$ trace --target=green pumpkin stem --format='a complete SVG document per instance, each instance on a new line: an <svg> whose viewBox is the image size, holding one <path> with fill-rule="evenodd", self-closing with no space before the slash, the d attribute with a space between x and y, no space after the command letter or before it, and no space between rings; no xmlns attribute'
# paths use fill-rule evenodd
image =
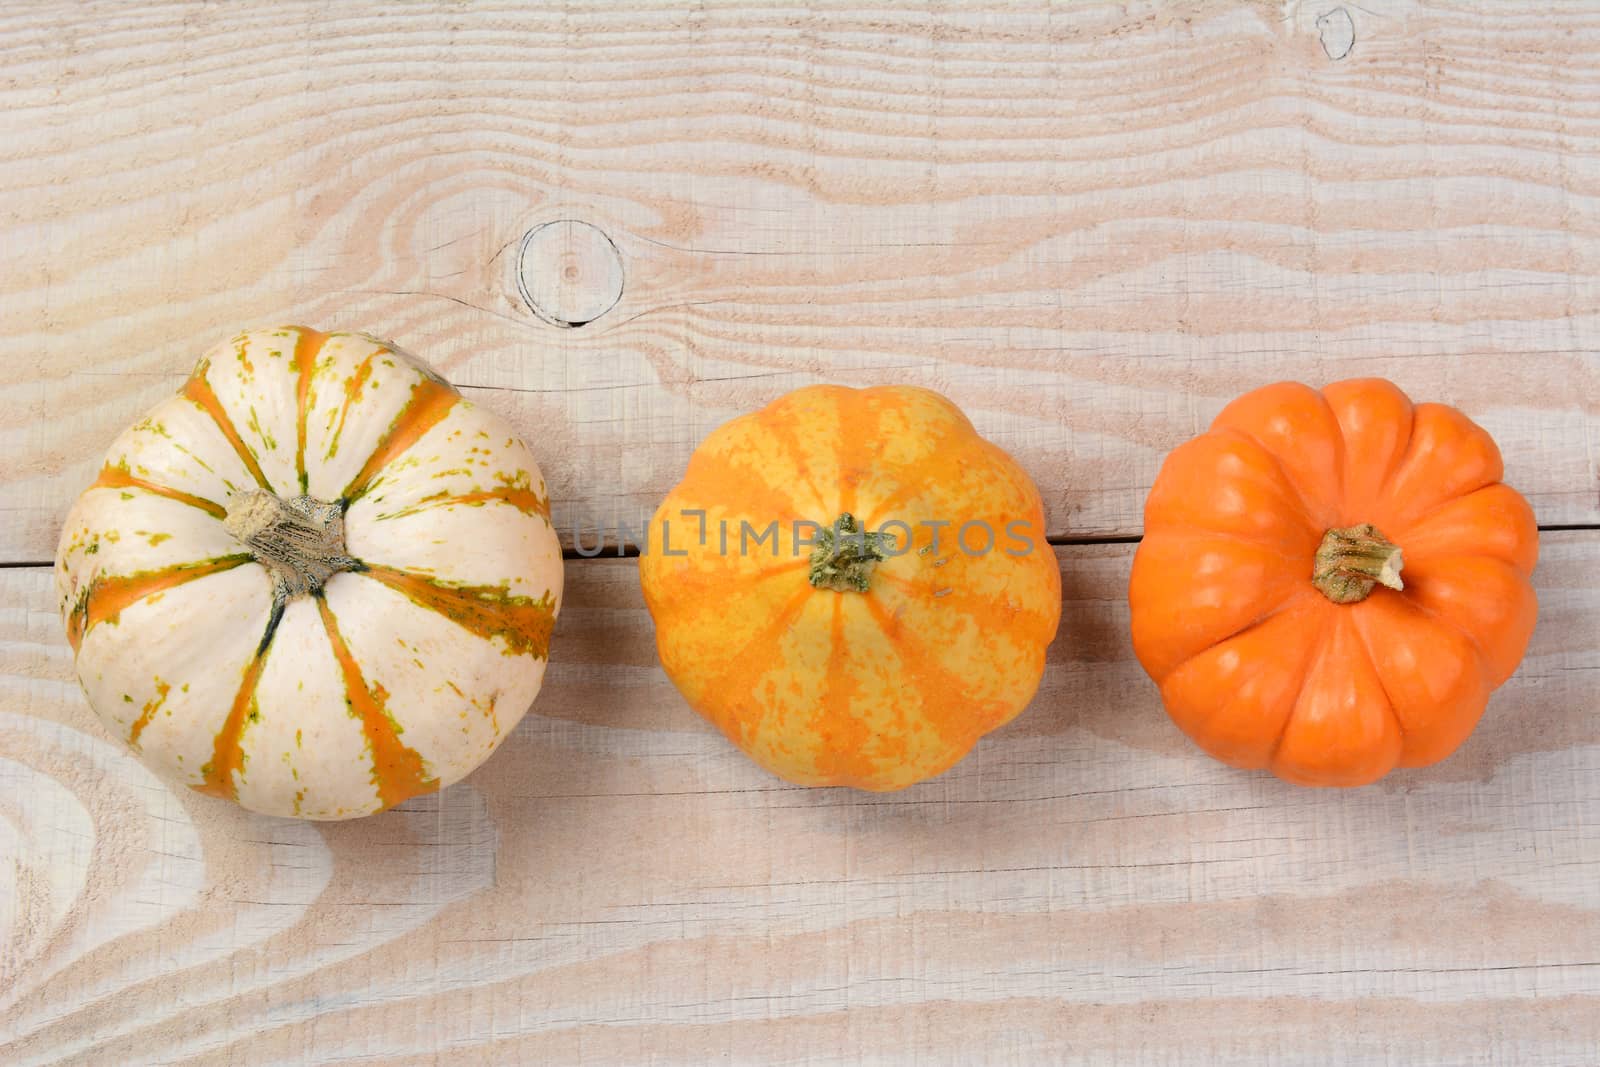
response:
<svg viewBox="0 0 1600 1067"><path fill-rule="evenodd" d="M1401 548L1388 541L1371 523L1351 527L1328 529L1315 556L1312 584L1333 602L1339 604L1355 603L1366 599L1378 584L1397 591L1405 588L1400 574L1403 564Z"/></svg>
<svg viewBox="0 0 1600 1067"><path fill-rule="evenodd" d="M884 546L893 544L893 534L866 532L851 513L842 513L831 527L820 530L810 556L809 581L815 587L844 592L866 592L869 588L871 573L879 562L890 557Z"/></svg>
<svg viewBox="0 0 1600 1067"><path fill-rule="evenodd" d="M347 554L344 537L343 509L339 504L322 502L305 495L286 500L267 491L251 490L231 498L224 522L225 528L252 551L257 561L268 570L274 580L276 598L318 591L334 573L362 568L360 562Z"/></svg>

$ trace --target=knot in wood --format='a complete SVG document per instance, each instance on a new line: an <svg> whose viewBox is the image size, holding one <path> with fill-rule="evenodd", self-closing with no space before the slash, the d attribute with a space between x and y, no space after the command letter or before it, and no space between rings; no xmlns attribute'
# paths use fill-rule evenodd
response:
<svg viewBox="0 0 1600 1067"><path fill-rule="evenodd" d="M539 318L561 328L578 328L594 321L618 303L623 289L623 262L618 248L601 229L579 220L557 220L533 228L523 238L516 263L517 285L523 300Z"/></svg>

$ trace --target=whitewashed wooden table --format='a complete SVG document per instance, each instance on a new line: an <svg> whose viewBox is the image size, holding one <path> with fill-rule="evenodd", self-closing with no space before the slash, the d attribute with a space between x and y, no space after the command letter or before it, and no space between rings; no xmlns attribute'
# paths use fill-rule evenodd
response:
<svg viewBox="0 0 1600 1067"><path fill-rule="evenodd" d="M1600 1057L1600 14L1594 4L1238 3L973 7L924 5L587 4L8 4L0 16L0 658L0 1063L1193 1063L1596 1064ZM688 710L659 670L632 559L573 559L546 690L504 749L462 785L363 822L321 826L260 818L158 783L93 718L75 684L47 569L59 521L118 429L177 386L197 354L238 327L293 321L392 336L519 425L544 464L567 543L641 521L715 425L809 381L917 383L947 392L1044 489L1067 602L1044 685L1032 708L946 776L887 797L788 788L750 764ZM1143 499L1163 455L1242 390L1285 377L1319 383L1355 375L1388 375L1417 397L1456 403L1494 433L1544 529L1540 623L1526 661L1456 758L1358 791L1306 791L1207 761L1170 726L1129 648L1124 590Z"/></svg>

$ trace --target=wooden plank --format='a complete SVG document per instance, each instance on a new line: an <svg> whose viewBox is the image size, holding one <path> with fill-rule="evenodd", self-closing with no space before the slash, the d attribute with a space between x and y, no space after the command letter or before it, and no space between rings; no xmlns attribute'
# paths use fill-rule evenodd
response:
<svg viewBox="0 0 1600 1067"><path fill-rule="evenodd" d="M379 332L426 356L513 420L541 454L562 532L637 524L681 473L692 447L719 423L808 381L913 382L947 391L1041 483L1057 537L1134 534L1160 457L1244 389L1276 379L1388 375L1415 395L1459 404L1499 438L1510 474L1546 524L1600 523L1600 16L1583 5L1271 4L995 6L810 4L803 10L739 4L383 5L37 5L9 13L0 56L0 377L0 563L50 559L60 519L116 431L173 388L200 351L242 326L292 321ZM530 312L514 278L522 236L555 219L594 224L618 250L623 289L617 304L581 329L563 329ZM529 265L545 281L568 265L554 259Z"/></svg>
<svg viewBox="0 0 1600 1067"><path fill-rule="evenodd" d="M77 690L44 569L0 571L0 831L15 862L0 868L0 1058L9 1064L159 1062L246 1064L330 1060L586 1063L1209 1062L1213 1061L1582 1064L1600 1048L1600 721L1593 709L1600 663L1600 532L1549 533L1537 575L1543 614L1527 659L1462 752L1444 764L1355 791L1309 791L1209 762L1169 725L1128 647L1125 590L1131 545L1062 548L1064 622L1035 706L947 775L896 795L788 788L757 769L688 711L659 671L631 560L574 563L545 692L502 752L460 786L373 819L327 826L266 819L156 783L93 719Z"/></svg>

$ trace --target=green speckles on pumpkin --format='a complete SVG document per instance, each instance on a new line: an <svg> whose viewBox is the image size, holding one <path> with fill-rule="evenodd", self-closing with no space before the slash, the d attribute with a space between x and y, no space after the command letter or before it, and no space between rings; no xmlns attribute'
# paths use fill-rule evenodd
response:
<svg viewBox="0 0 1600 1067"><path fill-rule="evenodd" d="M249 357L249 350L250 336L242 335L236 340L235 355L241 369L241 378L246 382L253 380L255 369Z"/></svg>
<svg viewBox="0 0 1600 1067"><path fill-rule="evenodd" d="M277 444L270 431L261 425L256 408L252 405L249 410L249 417L248 426L260 439L269 451L276 451Z"/></svg>
<svg viewBox="0 0 1600 1067"><path fill-rule="evenodd" d="M124 693L122 697L123 701L127 703L133 703L133 699L130 694Z"/></svg>
<svg viewBox="0 0 1600 1067"><path fill-rule="evenodd" d="M147 416L133 425L134 431L151 433L166 439L171 439L171 434L163 424Z"/></svg>
<svg viewBox="0 0 1600 1067"><path fill-rule="evenodd" d="M344 397L338 409L330 412L326 429L331 434L326 454L327 459L333 459L337 454L342 434L352 407L359 400L362 390L372 374L373 356L368 356L344 383Z"/></svg>
<svg viewBox="0 0 1600 1067"><path fill-rule="evenodd" d="M174 450L189 457L198 466L209 473L215 473L211 465L201 457L179 442L173 442L172 446Z"/></svg>

